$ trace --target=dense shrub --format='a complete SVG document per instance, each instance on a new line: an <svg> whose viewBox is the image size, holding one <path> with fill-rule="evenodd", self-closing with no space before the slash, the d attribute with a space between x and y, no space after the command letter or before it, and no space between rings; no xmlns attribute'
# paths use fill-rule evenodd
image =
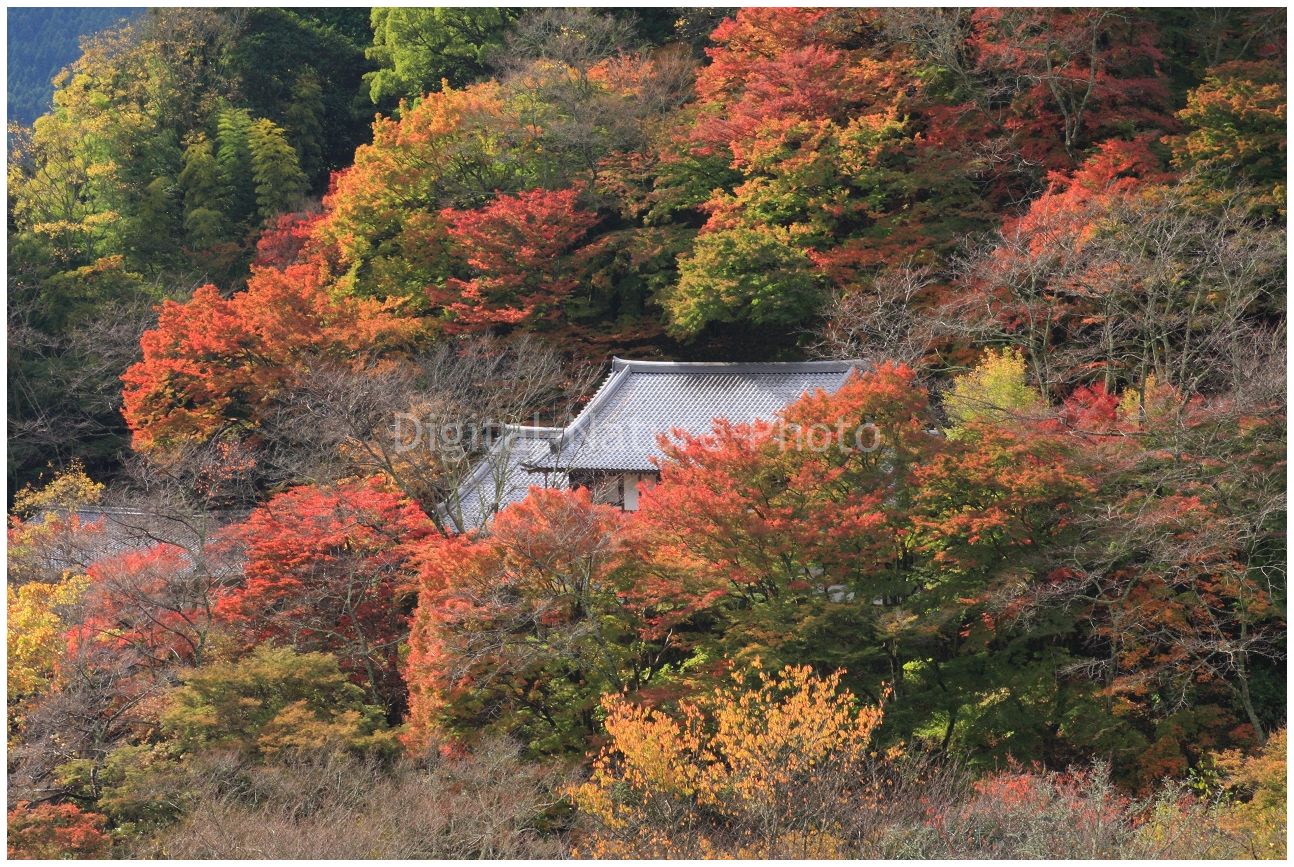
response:
<svg viewBox="0 0 1294 867"><path fill-rule="evenodd" d="M790 668L680 704L673 713L609 697L604 703L609 742L595 762L590 780L571 791L581 815L573 852L584 857L864 858L943 859L1099 858L1106 859L1273 857L1284 853L1283 778L1283 739L1260 758L1222 757L1231 785L1250 788L1239 805L1199 794L1180 783L1166 782L1153 795L1137 799L1115 785L1106 764L1060 772L1014 769L973 779L953 762L937 762L892 748L882 754L870 748L870 738L882 715L880 708L860 706L835 675L822 679L805 668Z"/></svg>

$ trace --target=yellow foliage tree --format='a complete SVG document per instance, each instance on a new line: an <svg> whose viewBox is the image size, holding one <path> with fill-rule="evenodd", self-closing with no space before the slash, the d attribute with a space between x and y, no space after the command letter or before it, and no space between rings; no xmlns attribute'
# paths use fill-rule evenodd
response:
<svg viewBox="0 0 1294 867"><path fill-rule="evenodd" d="M1120 397L1119 415L1127 425L1144 430L1147 426L1162 425L1172 420L1173 416L1184 408L1185 403L1181 392L1171 385L1159 382L1155 374L1149 374L1140 388L1127 388Z"/></svg>
<svg viewBox="0 0 1294 867"><path fill-rule="evenodd" d="M13 707L23 699L45 691L54 677L56 663L63 650L68 611L79 601L88 584L88 578L67 567L75 560L74 551L94 529L82 522L75 509L99 502L104 487L90 479L80 464L74 464L41 487L26 486L14 496L8 532L7 636L9 705Z"/></svg>
<svg viewBox="0 0 1294 867"><path fill-rule="evenodd" d="M958 437L968 423L978 422L1003 423L1014 417L1036 415L1046 407L1040 392L1027 383L1025 358L1017 348L1006 348L1001 350L988 350L975 368L955 378L952 387L944 398L944 405L953 427L949 436Z"/></svg>
<svg viewBox="0 0 1294 867"><path fill-rule="evenodd" d="M1242 854L1257 859L1285 859L1287 850L1287 773L1286 768L1287 730L1283 728L1271 734L1259 752L1247 756L1235 751L1229 751L1217 756L1217 765L1234 799L1224 808L1218 825L1241 846Z"/></svg>
<svg viewBox="0 0 1294 867"><path fill-rule="evenodd" d="M12 510L14 514L24 517L30 517L46 510L74 508L99 502L104 489L103 485L94 481L85 473L83 465L75 461L68 469L55 475L51 481L38 488L26 486L15 495Z"/></svg>
<svg viewBox="0 0 1294 867"><path fill-rule="evenodd" d="M680 702L676 715L644 707L616 695L604 698L605 726L611 740L594 762L591 780L571 790L573 801L596 824L586 853L597 857L658 857L666 853L753 858L794 857L840 857L844 854L839 822L877 796L863 768L872 758L867 746L883 715L879 707L862 707L852 693L840 687L840 672L820 678L807 667L789 666L772 675L756 667L753 682L720 689L696 700Z"/></svg>
<svg viewBox="0 0 1294 867"><path fill-rule="evenodd" d="M88 585L88 579L82 575L70 575L55 583L30 582L16 589L11 585L7 586L7 612L8 694L11 705L25 697L43 692L54 678L56 664L65 647L64 633L67 627L64 611L77 603Z"/></svg>
<svg viewBox="0 0 1294 867"><path fill-rule="evenodd" d="M99 503L105 486L90 479L79 463L73 463L68 469L56 475L42 487L26 486L16 494L10 512L7 543L8 563L8 583L18 587L32 581L54 583L66 577L64 570L68 564L87 565L79 555L84 552L90 539L102 529L101 522L82 520L76 510Z"/></svg>

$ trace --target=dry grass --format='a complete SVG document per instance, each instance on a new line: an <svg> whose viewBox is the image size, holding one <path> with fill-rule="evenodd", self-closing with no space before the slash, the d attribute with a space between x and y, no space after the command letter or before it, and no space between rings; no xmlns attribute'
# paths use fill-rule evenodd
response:
<svg viewBox="0 0 1294 867"><path fill-rule="evenodd" d="M1064 773L999 774L974 783L952 802L938 805L931 804L923 821L893 829L883 848L872 857L931 859L1180 859L1236 857L1241 854L1232 839L1219 828L1217 805L1199 802L1178 785L1168 784L1151 798L1130 798L1112 784L1107 766L1098 765L1089 770Z"/></svg>
<svg viewBox="0 0 1294 867"><path fill-rule="evenodd" d="M798 795L794 811L762 814L759 828L680 802L676 815L637 829L607 828L588 816L572 816L561 796L571 779L553 767L524 762L511 744L495 741L468 757L445 758L438 755L388 764L338 755L281 765L244 765L233 759L204 759L193 798L186 798L185 818L135 842L124 854L138 858L333 859L552 859L572 857L655 858L791 857L889 859L1177 859L1252 857L1243 840L1226 829L1223 804L1198 801L1179 785L1167 784L1152 798L1130 798L1113 785L1106 767L1063 773L1004 773L974 781L961 770L920 758L880 764L863 780L844 781L884 795L844 805L839 798L843 781L820 780Z"/></svg>
<svg viewBox="0 0 1294 867"><path fill-rule="evenodd" d="M838 797L816 799L817 794L842 789L823 780L798 794L794 809L772 815L774 827L752 827L749 823L679 803L670 823L654 822L648 828L613 828L583 816L572 835L575 854L584 857L641 858L683 857L700 858L947 859L1225 859L1250 857L1244 840L1226 830L1222 803L1199 801L1178 784L1166 784L1155 796L1139 800L1127 796L1112 783L1106 767L1063 773L1005 773L974 781L962 771L921 760L905 760L863 783L862 789L884 794L844 803ZM853 779L842 784L848 789L861 782Z"/></svg>
<svg viewBox="0 0 1294 867"><path fill-rule="evenodd" d="M553 770L522 762L513 746L494 742L469 758L443 758L432 754L420 761L403 761L392 766L338 755L287 765L210 768L184 819L134 846L133 857L175 858L348 859L556 858L566 850L558 829L544 828L554 813L563 776Z"/></svg>

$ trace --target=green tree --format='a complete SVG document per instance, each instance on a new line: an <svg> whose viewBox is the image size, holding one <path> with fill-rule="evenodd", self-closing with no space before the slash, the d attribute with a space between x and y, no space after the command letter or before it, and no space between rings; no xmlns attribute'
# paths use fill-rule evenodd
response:
<svg viewBox="0 0 1294 867"><path fill-rule="evenodd" d="M10 66L7 83L8 115L13 122L29 125L38 117L49 110L53 91L52 81L61 69L76 59L80 53L79 42L84 37L114 25L143 11L137 8L14 8L8 16Z"/></svg>
<svg viewBox="0 0 1294 867"><path fill-rule="evenodd" d="M297 152L302 169L307 178L316 177L323 165L324 119L327 108L320 79L313 70L307 70L298 77L292 86L292 98L285 108L283 124L293 148Z"/></svg>
<svg viewBox="0 0 1294 867"><path fill-rule="evenodd" d="M306 178L301 169L297 154L288 141L283 129L268 119L260 119L252 123L248 131L248 142L257 211L262 219L269 219L280 213L291 210L299 203L306 190Z"/></svg>
<svg viewBox="0 0 1294 867"><path fill-rule="evenodd" d="M284 127L295 147L302 147L302 100L321 126L318 141L321 150L319 162L310 162L308 148L302 151L302 164L312 191L323 191L331 171L352 163L355 146L369 138L373 112L362 95L363 75L374 67L363 55L370 40L367 8L291 8L260 7L230 11L238 22L237 37L220 58L239 87L232 99L258 117L267 117ZM315 77L321 89L317 99L301 90L302 81Z"/></svg>
<svg viewBox="0 0 1294 867"><path fill-rule="evenodd" d="M176 187L174 178L163 176L149 182L139 200L127 240L128 248L141 259L157 259L174 252L174 240L181 222L175 195Z"/></svg>
<svg viewBox="0 0 1294 867"><path fill-rule="evenodd" d="M821 306L825 298L825 283L815 271L806 252L788 230L743 227L704 234L697 238L692 254L679 259L680 278L677 286L667 293L664 302L674 334L685 337L695 336L711 322L739 322L793 326L807 322Z"/></svg>
<svg viewBox="0 0 1294 867"><path fill-rule="evenodd" d="M483 75L487 71L486 56L502 45L505 34L517 15L516 10L497 8L373 8L371 15L373 42L366 52L369 59L377 62L379 68L365 75L370 97L375 104L390 108L403 99L416 100L427 92L438 89L443 79L453 86L462 86Z"/></svg>
<svg viewBox="0 0 1294 867"><path fill-rule="evenodd" d="M79 798L91 799L119 825L136 831L169 823L184 812L204 756L234 752L240 759L255 762L289 762L329 751L386 753L395 750L395 736L380 708L365 704L363 690L351 682L329 653L301 653L264 644L242 659L216 662L188 672L183 685L169 691L154 737L140 742L119 744L101 759L83 758L64 763L56 770L63 784Z"/></svg>
<svg viewBox="0 0 1294 867"><path fill-rule="evenodd" d="M184 164L178 179L183 198L185 231L190 245L199 249L209 247L228 236L228 228L225 213L228 207L228 192L212 143L204 133L199 132L192 136L184 152Z"/></svg>
<svg viewBox="0 0 1294 867"><path fill-rule="evenodd" d="M162 714L162 732L182 751L227 748L251 755L271 756L287 752L322 749L331 746L368 749L393 743L381 708L364 703L364 690L350 681L331 654L298 652L263 644L242 660L209 664L190 673L171 696L168 708Z"/></svg>
<svg viewBox="0 0 1294 867"><path fill-rule="evenodd" d="M225 188L229 191L228 217L239 224L248 219L255 209L254 191L250 181L252 171L250 145L251 128L253 121L250 111L244 108L227 107L221 109L216 116L216 159Z"/></svg>
<svg viewBox="0 0 1294 867"><path fill-rule="evenodd" d="M115 470L123 453L118 377L137 355L139 327L162 294L211 279L237 289L251 254L248 235L260 218L248 135L254 118L272 119L300 151L312 190L322 189L330 170L351 162L356 144L368 135L373 114L357 96L367 64L368 10L152 9L121 26L84 38L79 58L55 78L53 107L28 128L11 130L9 172L10 479L21 484L49 462L59 466L78 455L98 472ZM279 152L261 166L287 185L279 200L294 200L299 184ZM194 142L204 132L210 147Z"/></svg>

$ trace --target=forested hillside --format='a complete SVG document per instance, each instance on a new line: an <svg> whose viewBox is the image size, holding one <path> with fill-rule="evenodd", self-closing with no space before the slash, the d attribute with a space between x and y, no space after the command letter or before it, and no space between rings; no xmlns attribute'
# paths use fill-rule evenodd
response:
<svg viewBox="0 0 1294 867"><path fill-rule="evenodd" d="M1286 36L1284 11L1252 9L294 9L159 9L92 37L58 78L51 111L9 135L9 854L314 857L1274 857L1285 853ZM657 483L631 514L593 501L586 490L535 490L479 532L455 533L442 508L501 422L565 423L611 355L684 360L868 359L838 393L805 395L776 418L670 441ZM786 431L853 429L875 430L877 448L787 448ZM456 435L408 443L401 426L409 417Z"/></svg>
<svg viewBox="0 0 1294 867"><path fill-rule="evenodd" d="M78 58L80 39L143 12L140 8L81 7L77 8L12 8L7 11L7 69L8 121L27 125L52 108L53 80L58 72Z"/></svg>

